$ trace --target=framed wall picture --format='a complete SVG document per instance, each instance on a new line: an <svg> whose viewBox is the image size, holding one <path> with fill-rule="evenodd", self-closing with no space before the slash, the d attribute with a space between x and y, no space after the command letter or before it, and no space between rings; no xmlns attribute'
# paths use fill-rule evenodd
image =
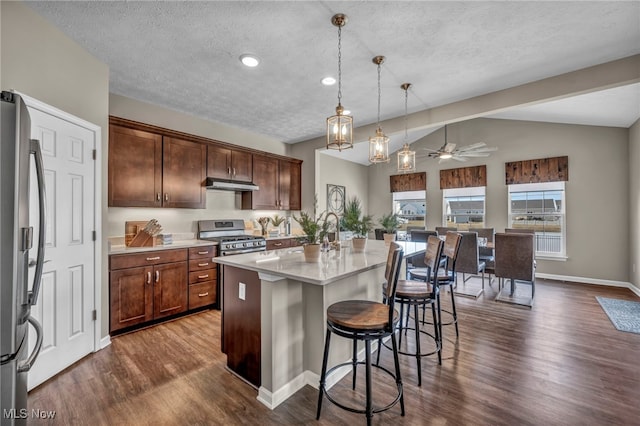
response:
<svg viewBox="0 0 640 426"><path fill-rule="evenodd" d="M345 187L339 185L327 184L327 209L329 212L333 212L339 215L344 214L345 198Z"/></svg>

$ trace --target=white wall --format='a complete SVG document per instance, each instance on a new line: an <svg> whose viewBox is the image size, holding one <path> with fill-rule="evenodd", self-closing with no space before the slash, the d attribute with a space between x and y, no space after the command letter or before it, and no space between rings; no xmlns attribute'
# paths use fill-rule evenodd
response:
<svg viewBox="0 0 640 426"><path fill-rule="evenodd" d="M629 191L630 213L629 229L630 247L629 271L630 281L635 288L635 292L640 295L640 120L637 120L629 130Z"/></svg>
<svg viewBox="0 0 640 426"><path fill-rule="evenodd" d="M436 159L422 158L417 161L417 170L427 172L427 226L430 230L442 223L442 192L439 187L439 170L467 166L487 164L486 224L501 232L507 225L507 202L508 198L504 167L504 162L569 155L569 180L566 185L567 237L567 262L539 260L537 272L558 275L625 282L629 281L628 257L630 242L628 225L630 220L629 191L628 129L617 128L491 119L476 119L450 125L448 131L448 140L461 146L481 141L500 149L487 158L470 160L464 163L449 161L439 165ZM389 174L396 174L394 163L385 167L369 166L369 212L377 216L388 210L391 203L389 188ZM435 150L443 144L444 136L442 129L411 145L419 154L425 146Z"/></svg>
<svg viewBox="0 0 640 426"><path fill-rule="evenodd" d="M316 187L316 192L318 196L318 211L323 211L327 209L327 184L331 184L345 186L346 198L357 196L362 202L364 214L367 214L368 198L368 167L363 165L347 161L325 154L317 153L319 168L319 177Z"/></svg>
<svg viewBox="0 0 640 426"><path fill-rule="evenodd" d="M0 5L1 11L1 76L0 85L3 90L13 89L102 127L102 148L99 154L103 171L107 169L108 111L108 96L109 72L108 67L89 54L77 44L22 3L2 1ZM108 277L107 269L108 261L106 252L107 242L105 237L102 242L102 317L102 336L108 335L109 314ZM105 229L106 213L106 178L102 183L102 229Z"/></svg>

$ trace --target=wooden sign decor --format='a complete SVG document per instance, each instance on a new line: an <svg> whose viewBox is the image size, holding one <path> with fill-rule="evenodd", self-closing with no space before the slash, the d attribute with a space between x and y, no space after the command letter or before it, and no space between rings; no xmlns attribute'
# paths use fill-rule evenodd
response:
<svg viewBox="0 0 640 426"><path fill-rule="evenodd" d="M462 188L486 186L487 181L486 174L486 165L477 166L451 169L440 170L440 189L447 189Z"/></svg>
<svg viewBox="0 0 640 426"><path fill-rule="evenodd" d="M390 175L390 192L398 192L409 191L426 190L426 172L419 172L415 173L406 174L398 175Z"/></svg>
<svg viewBox="0 0 640 426"><path fill-rule="evenodd" d="M505 181L506 185L548 182L568 181L568 156L563 156L549 158L519 161L505 163Z"/></svg>

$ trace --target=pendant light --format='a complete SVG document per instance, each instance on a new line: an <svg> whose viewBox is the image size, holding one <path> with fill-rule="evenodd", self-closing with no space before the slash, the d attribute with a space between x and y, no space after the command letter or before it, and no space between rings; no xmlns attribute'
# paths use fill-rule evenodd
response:
<svg viewBox="0 0 640 426"><path fill-rule="evenodd" d="M411 151L409 147L408 138L408 117L407 110L408 94L408 90L412 84L409 83L405 83L400 86L405 92L405 128L404 145L401 151L398 152L398 172L403 172L403 173L415 171L416 167L415 162L415 151Z"/></svg>
<svg viewBox="0 0 640 426"><path fill-rule="evenodd" d="M381 92L380 78L381 70L381 64L385 61L385 56L377 56L372 59L373 63L377 65L378 79L377 78L378 85L377 124L376 135L369 138L369 161L372 163L390 162L390 159L388 151L389 139L382 131L380 124L380 114Z"/></svg>
<svg viewBox="0 0 640 426"><path fill-rule="evenodd" d="M336 115L327 118L327 139L326 148L340 150L353 148L353 118L348 115L343 115L344 109L341 103L342 92L341 91L341 31L343 26L346 25L348 19L346 15L342 14L337 14L332 17L331 21L334 26L338 27L338 104L336 108Z"/></svg>

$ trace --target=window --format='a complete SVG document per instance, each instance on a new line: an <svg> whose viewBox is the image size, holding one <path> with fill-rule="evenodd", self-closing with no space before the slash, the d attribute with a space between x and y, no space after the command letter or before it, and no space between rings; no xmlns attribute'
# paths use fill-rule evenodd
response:
<svg viewBox="0 0 640 426"><path fill-rule="evenodd" d="M455 227L461 231L466 231L472 228L483 228L485 220L485 187L474 187L468 188L443 189L443 226L450 227Z"/></svg>
<svg viewBox="0 0 640 426"><path fill-rule="evenodd" d="M401 220L400 230L405 231L409 225L410 226L425 227L426 221L426 191L422 190L418 191L393 192L393 212L397 214Z"/></svg>
<svg viewBox="0 0 640 426"><path fill-rule="evenodd" d="M550 257L566 257L565 197L564 182L550 182L548 183L524 184L509 185L509 219L511 228L520 228L535 229L536 255Z"/></svg>

